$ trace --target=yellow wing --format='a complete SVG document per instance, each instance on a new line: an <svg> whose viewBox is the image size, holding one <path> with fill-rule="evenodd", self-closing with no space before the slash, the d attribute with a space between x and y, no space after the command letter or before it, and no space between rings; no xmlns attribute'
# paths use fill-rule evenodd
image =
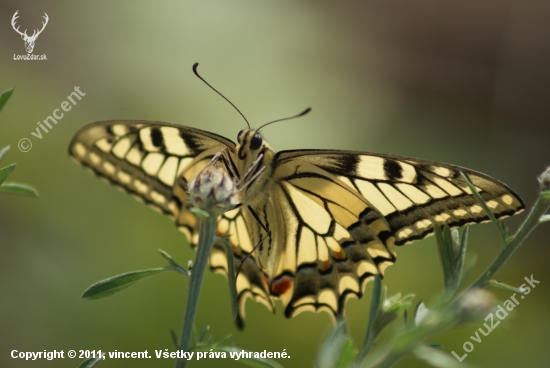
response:
<svg viewBox="0 0 550 368"><path fill-rule="evenodd" d="M433 233L434 226L446 224L452 227L488 221L489 217L478 204L459 173L465 172L498 219L521 212L524 206L520 198L504 184L484 174L455 166L403 157L347 151L296 150L279 152L264 164L273 166L269 176L269 192L258 192L262 199L223 214L218 220L218 236L228 236L237 268L242 264L237 280L239 311L238 324L243 325L246 299L251 298L273 310L272 297L281 298L285 306L285 316L291 317L305 310L327 311L333 316L342 315L348 297L361 297L366 283L376 274L383 276L385 268L396 261L394 246L421 239ZM242 176L235 144L226 138L201 130L170 124L146 121L106 121L88 124L76 133L68 149L76 161L94 173L172 218L193 245L197 243L197 220L189 210L186 191L187 185L215 154L225 149L225 158L233 175ZM227 259L223 245L215 244L210 256L211 269L227 274Z"/></svg>
<svg viewBox="0 0 550 368"><path fill-rule="evenodd" d="M253 208L256 213L262 214L261 221L270 225L271 235L266 238L268 253L259 257L270 281L270 294L283 299L286 317L291 317L305 310L318 311L325 310L334 316L343 315L346 300L350 297L361 297L366 283L376 274L383 276L384 269L396 261L394 246L421 239L433 233L434 224L454 227L466 224L488 221L489 217L478 204L460 174L460 170L466 173L497 218L505 217L521 212L524 206L520 198L504 184L483 174L455 166L402 157L346 151L298 150L278 152L274 179L277 183L269 201L262 208Z"/></svg>
<svg viewBox="0 0 550 368"><path fill-rule="evenodd" d="M122 189L148 205L174 219L177 225L187 236L189 241L196 244L197 221L190 211L186 191L187 183L209 162L213 155L225 148L233 151L236 145L231 141L218 135L200 130L166 123L143 121L114 120L90 123L79 130L74 136L69 146L69 153L75 160L101 178Z"/></svg>
<svg viewBox="0 0 550 368"><path fill-rule="evenodd" d="M456 227L471 223L478 223L491 220L478 204L459 172L466 173L497 219L504 218L521 212L525 208L522 199L505 184L485 174L457 166L404 157L347 151L302 150L280 152L276 158L281 164L295 160L305 161L325 170L347 184L358 192L383 215L389 224L396 239L396 246L424 238L433 233L434 223Z"/></svg>
<svg viewBox="0 0 550 368"><path fill-rule="evenodd" d="M197 129L159 122L117 120L96 122L86 125L75 134L69 146L69 153L75 160L95 174L173 219L180 230L184 232L194 248L198 242L198 225L196 217L189 211L188 195L186 191L187 185L217 152L227 149L227 154L234 156L235 144L226 138ZM244 319L244 302L250 297L264 304L273 311L273 305L269 293L265 275L253 254L247 256L253 249L247 227L240 208L221 215L218 222L218 236L228 236L234 252L234 259L237 266L244 261L237 279L237 290L239 298L239 315L238 324L242 327ZM214 271L227 274L227 263L224 248L220 243L214 245L210 258L210 265Z"/></svg>

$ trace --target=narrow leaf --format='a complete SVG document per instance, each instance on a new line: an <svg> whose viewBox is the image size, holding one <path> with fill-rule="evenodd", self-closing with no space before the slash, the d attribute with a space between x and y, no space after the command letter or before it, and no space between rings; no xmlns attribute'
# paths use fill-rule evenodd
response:
<svg viewBox="0 0 550 368"><path fill-rule="evenodd" d="M489 208L486 203L478 192L474 185L471 182L469 178L466 173L460 172L466 183L472 192L474 197L495 225L501 234L503 240L506 241L506 233L502 224L499 220L497 220L493 213Z"/></svg>
<svg viewBox="0 0 550 368"><path fill-rule="evenodd" d="M453 292L457 283L455 271L455 267L457 266L455 259L455 252L450 228L446 225L441 229L437 224L434 228L440 261L443 269L444 283L445 291L450 294Z"/></svg>
<svg viewBox="0 0 550 368"><path fill-rule="evenodd" d="M168 266L166 267L149 269L145 270L133 271L100 281L90 287L83 293L82 298L84 299L93 300L106 297L116 293L130 286L136 282L147 277L169 270L173 268Z"/></svg>
<svg viewBox="0 0 550 368"><path fill-rule="evenodd" d="M199 218L202 219L204 219L209 217L209 213L201 209L195 207L191 207L190 210L193 213Z"/></svg>
<svg viewBox="0 0 550 368"><path fill-rule="evenodd" d="M284 368L283 366L274 361L262 358L242 358L238 360L245 365L250 367L259 368Z"/></svg>
<svg viewBox="0 0 550 368"><path fill-rule="evenodd" d="M373 345L376 337L375 324L376 319L379 312L384 298L384 294L382 286L381 279L379 275L375 275L374 280L373 291L371 303L369 313L369 318L366 336L360 353L357 361L360 361L366 357Z"/></svg>
<svg viewBox="0 0 550 368"><path fill-rule="evenodd" d="M462 272L464 268L464 264L465 262L467 245L469 232L469 228L468 225L464 225L462 233L460 237L460 243L457 262L456 273L459 278L459 283L462 279Z"/></svg>
<svg viewBox="0 0 550 368"><path fill-rule="evenodd" d="M224 244L228 267L228 271L227 276L229 286L231 307L233 321L240 327L242 327L242 322L238 318L238 298L236 286L236 276L234 262L234 258L233 251L229 242L226 238L218 238L218 241Z"/></svg>
<svg viewBox="0 0 550 368"><path fill-rule="evenodd" d="M0 150L0 161L10 149L10 146L9 145L5 147L1 149Z"/></svg>
<svg viewBox="0 0 550 368"><path fill-rule="evenodd" d="M421 322L426 316L429 312L429 310L425 305L421 299L414 310L414 316L413 323L414 326L418 326Z"/></svg>
<svg viewBox="0 0 550 368"><path fill-rule="evenodd" d="M505 290L521 294L521 295L525 294L526 290L508 285L502 282L495 280L489 280L490 287L491 286L496 287Z"/></svg>
<svg viewBox="0 0 550 368"><path fill-rule="evenodd" d="M90 368L95 367L98 362L102 360L103 360L103 356L98 356L100 357L92 358L88 359L84 361L80 364L78 368Z"/></svg>
<svg viewBox="0 0 550 368"><path fill-rule="evenodd" d="M32 196L37 197L38 193L36 189L32 187L25 184L18 183L12 182L4 182L0 187L0 192L5 192L24 195Z"/></svg>
<svg viewBox="0 0 550 368"><path fill-rule="evenodd" d="M206 337L210 330L210 326L208 325L207 325L201 335L199 339L198 340L199 342L203 342L205 337Z"/></svg>
<svg viewBox="0 0 550 368"><path fill-rule="evenodd" d="M434 367L443 368L475 368L475 366L469 364L463 361L461 362L440 350L433 348L427 346L420 343L413 351L416 356L420 359L424 361Z"/></svg>
<svg viewBox="0 0 550 368"><path fill-rule="evenodd" d="M18 164L14 163L2 168L0 168L0 185L4 182L10 173L14 170L17 165Z"/></svg>
<svg viewBox="0 0 550 368"><path fill-rule="evenodd" d="M178 339L176 333L172 327L171 326L169 330L170 332L171 340L173 344L176 349L178 348Z"/></svg>
<svg viewBox="0 0 550 368"><path fill-rule="evenodd" d="M353 340L349 336L346 339L345 345L341 352L340 359L337 363L336 367L341 368L349 368L353 366L356 357L358 352L358 350Z"/></svg>
<svg viewBox="0 0 550 368"><path fill-rule="evenodd" d="M353 343L346 333L346 325L344 319L340 319L337 323L337 325L329 334L325 339L318 353L315 366L318 368L349 367L349 365L340 365L350 360L353 362L356 354L356 350Z"/></svg>
<svg viewBox="0 0 550 368"><path fill-rule="evenodd" d="M188 271L174 261L172 257L168 253L161 249L158 250L161 254L161 256L167 260L172 268L176 271L188 277L190 276Z"/></svg>
<svg viewBox="0 0 550 368"><path fill-rule="evenodd" d="M11 96L14 90L14 88L10 88L10 89L3 91L0 95L0 111L1 111Z"/></svg>

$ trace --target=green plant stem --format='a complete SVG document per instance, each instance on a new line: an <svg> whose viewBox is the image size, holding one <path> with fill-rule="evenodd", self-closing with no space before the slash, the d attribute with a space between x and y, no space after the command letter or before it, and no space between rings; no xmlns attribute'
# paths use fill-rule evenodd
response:
<svg viewBox="0 0 550 368"><path fill-rule="evenodd" d="M208 260L209 255L215 239L216 223L216 217L210 216L200 220L199 236L199 240L196 257L191 274L188 294L181 334L180 339L179 350L186 352L190 351L191 340L194 323L202 281ZM176 368L184 368L189 360L184 359L178 359L176 363Z"/></svg>
<svg viewBox="0 0 550 368"><path fill-rule="evenodd" d="M375 331L375 321L381 306L383 302L383 294L381 280L379 275L375 275L374 279L373 294L369 314L369 319L367 331L363 346L361 351L356 361L362 361L366 357L373 346L375 341L376 336L379 331Z"/></svg>
<svg viewBox="0 0 550 368"><path fill-rule="evenodd" d="M225 249L227 259L228 269L227 277L229 285L231 304L232 317L234 322L238 320L238 296L236 286L235 268L234 263L234 258L233 251L228 240L226 238L223 242Z"/></svg>
<svg viewBox="0 0 550 368"><path fill-rule="evenodd" d="M486 287L488 282L493 276L505 263L513 253L523 242L535 227L540 224L540 218L547 212L550 207L550 198L546 198L541 195L537 200L533 208L526 219L522 224L515 236L507 242L503 249L492 263L469 289Z"/></svg>

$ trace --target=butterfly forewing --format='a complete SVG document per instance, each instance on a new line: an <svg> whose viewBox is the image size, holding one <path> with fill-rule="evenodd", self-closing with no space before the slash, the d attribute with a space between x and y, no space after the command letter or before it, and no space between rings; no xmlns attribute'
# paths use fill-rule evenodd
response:
<svg viewBox="0 0 550 368"><path fill-rule="evenodd" d="M497 219L520 213L524 207L522 200L509 187L495 179L478 172L452 165L404 157L347 151L309 150L281 151L276 158L281 162L299 160L309 162L333 174L353 188L384 216L396 238L396 245L400 245L423 238L433 233L435 224L453 227L474 223L489 221L489 217L478 203L460 173L466 173Z"/></svg>
<svg viewBox="0 0 550 368"><path fill-rule="evenodd" d="M74 135L68 151L78 162L100 177L123 189L152 207L175 219L177 223L188 236L190 241L193 237L197 220L188 210L186 185L210 160L213 155L225 148L234 149L234 143L223 137L196 129L148 121L103 121L86 125Z"/></svg>

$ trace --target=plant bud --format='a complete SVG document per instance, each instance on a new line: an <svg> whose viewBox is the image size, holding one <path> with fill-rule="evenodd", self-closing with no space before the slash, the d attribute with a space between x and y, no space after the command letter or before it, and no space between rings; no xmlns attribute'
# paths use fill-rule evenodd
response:
<svg viewBox="0 0 550 368"><path fill-rule="evenodd" d="M459 316L463 322L476 321L490 313L496 303L493 294L485 290L479 289L474 289L469 291L468 291L458 300Z"/></svg>
<svg viewBox="0 0 550 368"><path fill-rule="evenodd" d="M239 202L237 195L237 189L233 180L225 170L213 164L209 164L204 169L200 171L196 178L189 183L188 187L189 199L192 205L197 208L206 212L212 216L217 216L225 212L234 208Z"/></svg>
<svg viewBox="0 0 550 368"><path fill-rule="evenodd" d="M547 167L545 171L538 177L539 185L540 183L541 192L549 192L550 190L550 167Z"/></svg>

